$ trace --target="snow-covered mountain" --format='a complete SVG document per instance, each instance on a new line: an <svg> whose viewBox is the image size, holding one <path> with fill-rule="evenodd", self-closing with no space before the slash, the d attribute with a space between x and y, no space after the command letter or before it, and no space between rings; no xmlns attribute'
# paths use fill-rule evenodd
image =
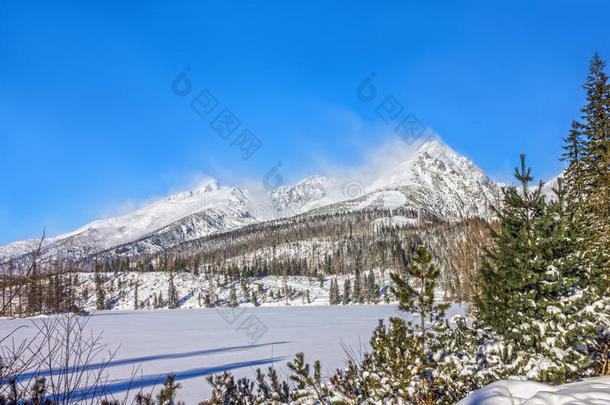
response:
<svg viewBox="0 0 610 405"><path fill-rule="evenodd" d="M471 161L457 153L441 141L436 139L421 144L416 153L411 156L407 160L375 180L369 188L375 190L397 190L402 192L407 199L452 220L458 220L476 216L490 219L493 214L490 206L497 203L499 196L499 188L486 174Z"/></svg>
<svg viewBox="0 0 610 405"><path fill-rule="evenodd" d="M439 218L450 221L476 216L489 219L493 216L490 206L498 202L500 188L474 163L454 151L439 139L424 142L373 178L364 174L347 179L319 176L311 176L291 186L281 186L268 192L265 199L255 198L248 191L233 187L220 186L213 179L192 190L170 196L125 215L95 221L73 232L46 239L43 248L44 257L78 258L109 249L126 254L154 253L182 242L268 220L303 215L373 209L394 209L401 208L424 209ZM0 262L25 255L36 247L37 240L31 239L0 246Z"/></svg>
<svg viewBox="0 0 610 405"><path fill-rule="evenodd" d="M277 216L281 217L285 217L304 213L313 209L318 208L336 202L340 195L337 191L340 182L336 179L318 175L308 177L292 186L281 186L274 189L269 192L270 197Z"/></svg>
<svg viewBox="0 0 610 405"><path fill-rule="evenodd" d="M51 238L45 239L42 251L44 256L55 256L75 258L89 255L163 232L168 226L183 227L192 239L216 232L240 227L258 221L248 213L249 198L246 193L237 188L220 187L214 179L193 190L172 195L127 214L111 218L94 221L75 231ZM36 248L38 241L32 239L0 246L0 258L9 259L29 253ZM190 228L181 221L192 216L200 218L202 222Z"/></svg>
<svg viewBox="0 0 610 405"><path fill-rule="evenodd" d="M493 213L489 206L497 203L500 194L499 187L479 168L471 161L457 153L437 138L423 143L413 152L408 154L399 164L384 171L371 181L357 180L343 180L314 175L290 187L279 187L271 192L273 202L279 214L302 214L313 210L334 211L373 209L393 209L404 207L417 209L422 207L442 218L449 220L458 220L476 216L491 220ZM355 176L361 179L366 176Z"/></svg>

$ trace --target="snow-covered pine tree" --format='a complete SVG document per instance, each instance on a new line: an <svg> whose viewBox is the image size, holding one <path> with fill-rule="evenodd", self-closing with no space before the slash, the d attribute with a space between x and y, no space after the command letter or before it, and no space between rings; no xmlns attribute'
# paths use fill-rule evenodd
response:
<svg viewBox="0 0 610 405"><path fill-rule="evenodd" d="M252 304L256 307L260 306L260 302L259 304L256 293L253 289L251 292L251 300Z"/></svg>
<svg viewBox="0 0 610 405"><path fill-rule="evenodd" d="M81 296L81 300L83 304L87 302L89 298L89 290L87 286L85 286L82 291Z"/></svg>
<svg viewBox="0 0 610 405"><path fill-rule="evenodd" d="M94 276L94 280L96 297L96 309L101 310L105 309L105 295L102 283L102 279L99 271L96 271Z"/></svg>
<svg viewBox="0 0 610 405"><path fill-rule="evenodd" d="M360 269L356 266L355 274L353 290L353 302L356 303L362 303L363 301L363 294L361 288L360 273Z"/></svg>
<svg viewBox="0 0 610 405"><path fill-rule="evenodd" d="M544 199L541 194L541 187L537 187L534 191L530 191L529 184L532 180L531 169L525 167L525 156L521 154L521 171L515 168L515 176L521 184L521 189L511 186L503 189L503 209L496 211L501 223L501 231L490 230L496 245L488 251L479 274L479 282L480 294L475 298L478 317L486 325L498 333L503 334L511 341L521 339L519 327L525 324L529 325L528 307L533 303L524 294L530 291L537 283L537 274L541 274L538 252L535 243L537 236L534 231L534 222L544 214Z"/></svg>
<svg viewBox="0 0 610 405"><path fill-rule="evenodd" d="M136 310L139 308L138 291L138 286L139 284L137 280L136 279L134 290L134 303L133 305Z"/></svg>
<svg viewBox="0 0 610 405"><path fill-rule="evenodd" d="M429 345L428 340L434 338L434 328L443 323L445 310L449 307L449 303L435 303L434 292L441 270L432 263L432 257L425 247L420 245L416 248L413 263L406 267L404 276L398 273L392 273L391 278L395 285L392 289L393 294L399 299L399 310L418 315L419 322L415 330L408 321L407 333L415 337L420 355L424 357L426 349ZM430 321L430 326L425 325L426 317Z"/></svg>
<svg viewBox="0 0 610 405"><path fill-rule="evenodd" d="M343 291L342 304L345 305L349 304L349 303L351 299L350 297L351 293L351 284L350 279L346 277L344 283L343 288L344 286Z"/></svg>
<svg viewBox="0 0 610 405"><path fill-rule="evenodd" d="M581 180L584 184L583 190L585 195L582 201L591 217L589 225L598 229L597 235L607 242L610 237L610 202L610 84L605 70L606 64L596 53L591 61L588 78L584 86L587 103L582 110L581 136L583 137L582 160L583 175Z"/></svg>
<svg viewBox="0 0 610 405"><path fill-rule="evenodd" d="M395 273L390 274L395 285L391 290L399 301L399 309L418 316L418 320L414 322L392 317L387 329L381 320L371 339L372 353L366 354L361 366L362 385L369 397L379 400L402 400L407 403L439 403L443 401L445 385L435 380L436 361L429 349L439 346L438 339L439 334L445 331L444 314L448 304L437 304L434 300L434 291L441 271L432 264L432 258L424 246L417 246L412 264L406 266L403 274Z"/></svg>
<svg viewBox="0 0 610 405"><path fill-rule="evenodd" d="M235 286L232 283L230 291L229 298L228 306L231 307L238 307L239 305L237 298Z"/></svg>
<svg viewBox="0 0 610 405"><path fill-rule="evenodd" d="M240 285L242 290L242 294L247 300L249 295L248 292L248 286L245 278L241 276L240 281Z"/></svg>
<svg viewBox="0 0 610 405"><path fill-rule="evenodd" d="M168 287L168 308L173 309L177 308L179 303L178 294L175 287L174 282L173 272L170 271Z"/></svg>
<svg viewBox="0 0 610 405"><path fill-rule="evenodd" d="M367 294L370 302L373 303L377 303L379 298L379 288L376 282L374 273L371 269L367 278L367 286L368 294Z"/></svg>
<svg viewBox="0 0 610 405"><path fill-rule="evenodd" d="M175 374L169 374L166 380L163 384L162 388L157 396L158 404L163 405L171 405L175 404L175 398L177 390L183 386L179 383L175 383Z"/></svg>
<svg viewBox="0 0 610 405"><path fill-rule="evenodd" d="M338 283L336 279L331 279L331 281L329 289L329 304L331 305L335 305L339 304L339 294Z"/></svg>
<svg viewBox="0 0 610 405"><path fill-rule="evenodd" d="M569 163L563 175L565 182L566 194L574 200L574 215L579 217L578 222L581 233L578 237L581 242L578 249L581 253L582 267L595 267L593 284L597 285L600 296L607 296L610 285L610 135L610 85L607 74L605 73L606 63L600 59L599 55L595 54L590 63L589 73L584 86L587 102L581 110L582 114L580 122L574 122L569 136L564 139L564 153L562 159Z"/></svg>
<svg viewBox="0 0 610 405"><path fill-rule="evenodd" d="M565 193L562 180L558 178L558 184L554 191L556 199L547 205L545 214L540 224L542 236L538 240L541 258L548 264L537 285L538 310L536 319L540 341L534 348L544 356L544 361L551 360L553 364L547 362L537 378L543 380L564 381L582 376L590 365L591 360L588 355L587 348L592 346L598 334L600 325L608 325L608 317L596 286L592 285L590 281L594 276L591 272L592 268L583 265L578 236L581 232L578 216L573 215L573 203L570 196ZM534 375L538 370L532 369Z"/></svg>
<svg viewBox="0 0 610 405"><path fill-rule="evenodd" d="M528 378L546 381L561 381L580 376L589 364L586 348L596 338L597 326L595 316L599 302L594 290L587 287L589 278L577 251L578 241L574 233L578 228L569 208L571 202L567 200L560 180L556 190L557 202L546 204L539 185L534 191L530 191L531 170L525 166L525 158L521 155L521 169L516 169L515 176L521 183L521 191L511 187L504 190L504 205L499 214L501 225L499 233L492 230L495 246L487 252L487 256L480 271L481 293L476 300L477 314L482 324L494 332L503 350L499 354L503 363L496 364L497 374L525 374Z"/></svg>
<svg viewBox="0 0 610 405"><path fill-rule="evenodd" d="M204 296L204 306L207 308L211 308L213 305L211 301L210 293L208 292L206 292Z"/></svg>

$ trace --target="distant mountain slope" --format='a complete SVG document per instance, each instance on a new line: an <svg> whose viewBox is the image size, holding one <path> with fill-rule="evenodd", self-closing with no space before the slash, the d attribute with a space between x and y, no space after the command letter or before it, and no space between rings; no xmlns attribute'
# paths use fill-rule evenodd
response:
<svg viewBox="0 0 610 405"><path fill-rule="evenodd" d="M401 208L419 210L423 209L442 220L451 221L474 217L489 219L494 215L489 206L497 203L500 195L500 187L471 161L455 152L440 140L433 140L423 143L399 159L398 163L389 167L371 179L370 173L345 179L320 176L310 176L291 186L281 186L269 191L263 200L253 198L249 192L235 187L221 187L214 179L193 190L173 195L121 216L95 221L73 232L47 239L42 252L45 257L79 258L111 249L118 254L156 253L182 242L264 221L301 215L377 209L391 210ZM0 262L26 255L35 248L37 240L31 239L0 246Z"/></svg>
<svg viewBox="0 0 610 405"><path fill-rule="evenodd" d="M95 221L73 232L45 240L43 256L58 256L66 258L78 258L150 236L152 237L166 231L168 227L184 228L186 233L195 238L212 233L245 225L257 221L248 212L249 199L245 193L237 188L221 187L213 179L194 190L173 195L146 206L126 215ZM36 240L28 240L0 246L0 257L13 258L32 252ZM183 220L195 214L202 220L190 227Z"/></svg>
<svg viewBox="0 0 610 405"><path fill-rule="evenodd" d="M451 220L463 219L476 216L491 220L493 213L489 206L497 203L500 194L498 186L479 168L471 161L453 151L450 147L438 140L434 140L422 144L414 155L389 173L385 174L374 182L370 188L387 190L392 189L402 191L407 198Z"/></svg>

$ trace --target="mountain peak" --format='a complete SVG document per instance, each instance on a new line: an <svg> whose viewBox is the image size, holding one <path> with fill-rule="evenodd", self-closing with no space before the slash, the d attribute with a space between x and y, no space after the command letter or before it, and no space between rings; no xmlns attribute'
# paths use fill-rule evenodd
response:
<svg viewBox="0 0 610 405"><path fill-rule="evenodd" d="M417 155L426 154L433 158L442 160L450 155L457 155L455 151L452 149L438 137L434 137L420 144L417 150Z"/></svg>
<svg viewBox="0 0 610 405"><path fill-rule="evenodd" d="M212 192L217 190L221 187L220 186L217 180L213 179L210 179L200 184L200 185L196 187L195 191L198 193L207 193Z"/></svg>

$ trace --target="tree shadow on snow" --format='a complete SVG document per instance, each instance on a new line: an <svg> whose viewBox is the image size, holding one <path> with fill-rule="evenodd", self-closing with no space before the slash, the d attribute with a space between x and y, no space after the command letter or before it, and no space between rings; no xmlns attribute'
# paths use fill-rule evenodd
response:
<svg viewBox="0 0 610 405"><path fill-rule="evenodd" d="M259 366L285 360L288 357L282 357L270 358L248 361L230 363L218 366L192 369L179 372L171 372L160 374L155 374L147 375L132 381L128 380L107 384L104 392L98 391L92 388L85 388L81 389L79 395L82 394L81 400L110 395L129 390L137 392L146 387L155 386L164 382L168 374L174 374L177 381L219 373L245 367Z"/></svg>
<svg viewBox="0 0 610 405"><path fill-rule="evenodd" d="M290 343L290 341L280 341L250 345L235 346L178 353L164 354L145 356L114 360L106 363L101 362L87 365L83 367L81 366L68 368L67 370L62 369L44 370L36 372L24 373L17 376L17 381L27 380L33 378L43 377L51 375L68 374L74 372L86 370L93 370L102 368L106 368L131 364L139 364L152 361L171 359L178 359L188 357L199 356L227 352L246 350L273 345L278 345Z"/></svg>

